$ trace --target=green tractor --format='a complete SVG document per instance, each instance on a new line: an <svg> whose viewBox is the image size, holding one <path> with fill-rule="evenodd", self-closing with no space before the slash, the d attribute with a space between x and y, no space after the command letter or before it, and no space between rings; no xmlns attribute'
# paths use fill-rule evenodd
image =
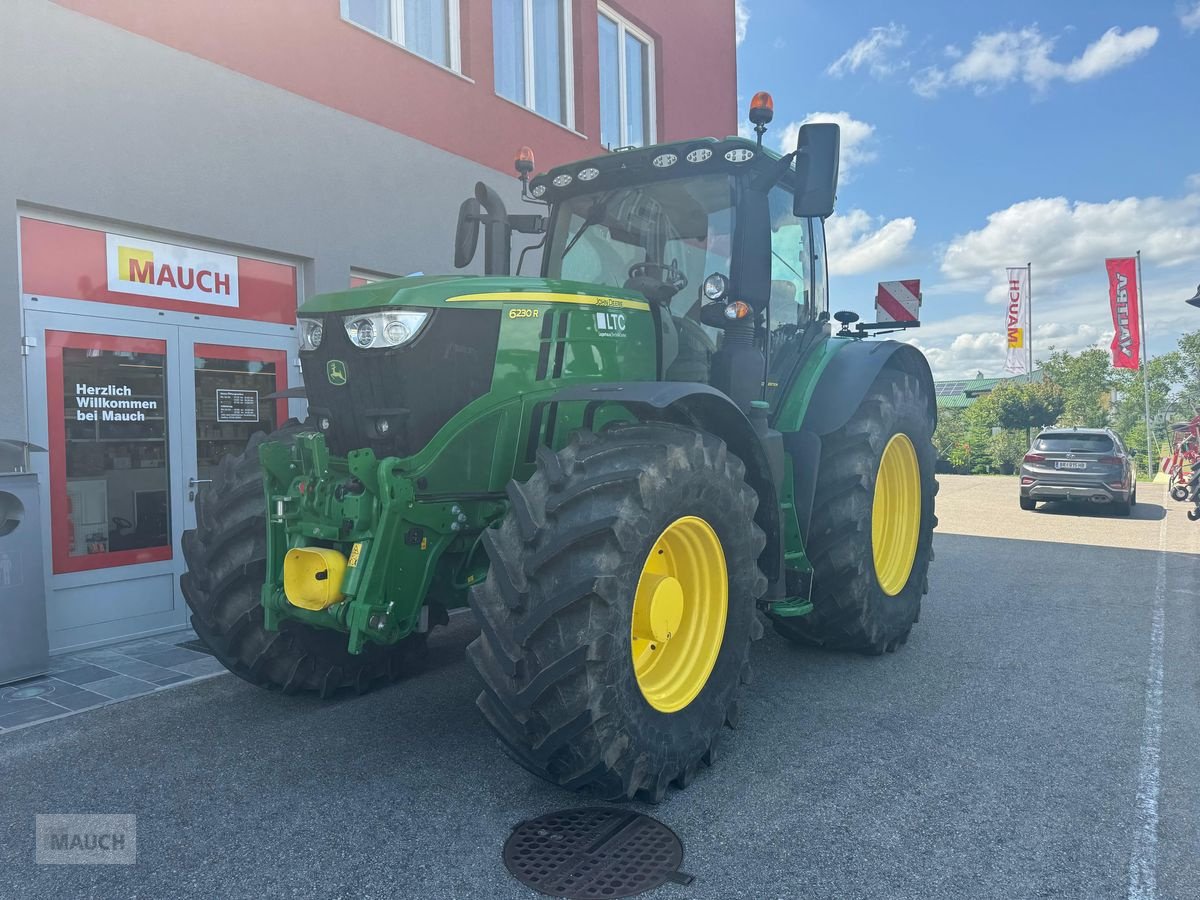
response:
<svg viewBox="0 0 1200 900"><path fill-rule="evenodd" d="M796 152L780 156L761 147L770 108L756 101L757 138L697 139L613 152L532 177L532 155L517 158L524 193L537 212L512 216L494 191L481 184L460 211L455 263L468 264L484 231L483 276L406 277L312 298L298 313L308 420L253 439L243 455L227 457L197 500L197 528L184 536L184 590L196 631L231 672L267 689L320 694L369 690L420 666L427 632L469 605L481 630L467 653L483 682L477 705L509 754L526 769L556 784L614 798L659 799L715 759L721 729L738 721L740 685L750 680L749 652L765 618L788 640L875 655L897 648L916 622L932 556L935 400L930 370L922 354L907 343L863 340L873 329L843 311L834 335L828 310L824 221L833 211L840 139L837 125L802 126ZM541 242L540 276L509 275L513 233Z"/></svg>

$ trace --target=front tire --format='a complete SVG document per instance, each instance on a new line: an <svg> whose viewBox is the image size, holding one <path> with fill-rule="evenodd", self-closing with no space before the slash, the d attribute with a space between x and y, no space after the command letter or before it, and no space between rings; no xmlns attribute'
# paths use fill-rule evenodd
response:
<svg viewBox="0 0 1200 900"><path fill-rule="evenodd" d="M414 634L393 646L369 644L360 655L349 654L346 634L287 621L277 633L264 629L260 594L267 572L264 476L258 457L258 446L266 440L290 443L305 428L294 420L270 435L254 434L241 454L226 455L218 466L211 483L201 490L196 499L197 528L184 533L182 543L187 569L181 578L181 589L192 612L191 621L194 630L227 669L254 685L286 693L313 692L327 699L345 687L361 693L420 669L425 657L425 634Z"/></svg>
<svg viewBox="0 0 1200 900"><path fill-rule="evenodd" d="M598 434L579 431L562 451L539 450L537 470L528 483L509 483L510 510L500 526L483 537L492 564L486 581L472 589L470 600L482 633L467 651L484 684L477 705L509 754L529 771L567 789L589 789L607 799L662 799L670 784L686 787L701 764L712 764L721 727L737 723L739 686L750 679L749 645L763 631L754 609L767 584L756 563L766 538L753 521L758 497L745 481L743 464L712 434L670 423L618 424Z"/></svg>
<svg viewBox="0 0 1200 900"><path fill-rule="evenodd" d="M775 630L790 640L876 655L905 644L920 611L921 598L928 590L927 570L933 556L932 535L936 522L934 507L938 485L934 476L933 419L930 396L919 380L908 374L885 369L878 377L847 424L823 439L807 552L814 569L811 613L805 616L773 619Z"/></svg>

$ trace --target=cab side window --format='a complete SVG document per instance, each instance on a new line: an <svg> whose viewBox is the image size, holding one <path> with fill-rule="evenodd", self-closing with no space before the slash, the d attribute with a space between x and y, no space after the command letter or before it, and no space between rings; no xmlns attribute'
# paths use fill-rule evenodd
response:
<svg viewBox="0 0 1200 900"><path fill-rule="evenodd" d="M828 291L828 271L826 261L826 252L824 222L821 218L811 218L810 221L812 237L811 243L812 253L812 285L811 314L815 316L828 311L829 306Z"/></svg>
<svg viewBox="0 0 1200 900"><path fill-rule="evenodd" d="M771 278L770 311L772 326L801 323L809 318L807 308L811 301L812 284L810 227L808 220L795 217L792 213L792 193L780 186L776 186L769 192L768 203L771 231Z"/></svg>

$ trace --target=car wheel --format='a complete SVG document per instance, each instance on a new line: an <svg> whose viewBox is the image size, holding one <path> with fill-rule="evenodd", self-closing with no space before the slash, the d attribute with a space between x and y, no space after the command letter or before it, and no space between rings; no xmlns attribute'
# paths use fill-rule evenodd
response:
<svg viewBox="0 0 1200 900"><path fill-rule="evenodd" d="M1020 509L1027 511L1031 511L1035 510L1037 501L1033 499L1024 497L1019 498Z"/></svg>

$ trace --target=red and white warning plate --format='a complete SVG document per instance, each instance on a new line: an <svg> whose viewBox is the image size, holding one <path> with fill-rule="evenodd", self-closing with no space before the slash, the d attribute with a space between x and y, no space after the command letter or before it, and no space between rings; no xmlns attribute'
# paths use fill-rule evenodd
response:
<svg viewBox="0 0 1200 900"><path fill-rule="evenodd" d="M907 280L879 282L876 299L876 319L880 322L911 322L918 321L921 302L920 279L910 279Z"/></svg>

